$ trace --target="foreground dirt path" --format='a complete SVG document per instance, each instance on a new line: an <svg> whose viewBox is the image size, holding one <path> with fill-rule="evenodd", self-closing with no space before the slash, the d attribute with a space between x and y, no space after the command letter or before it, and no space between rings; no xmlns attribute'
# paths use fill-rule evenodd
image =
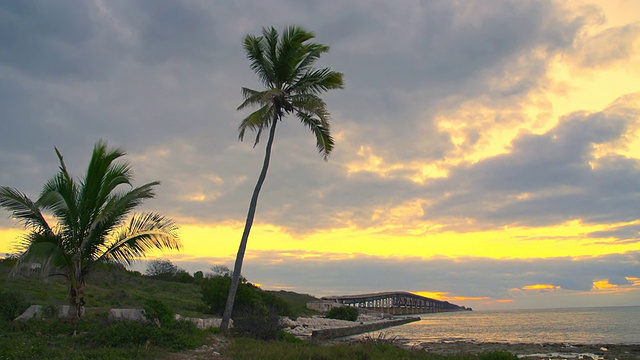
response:
<svg viewBox="0 0 640 360"><path fill-rule="evenodd" d="M229 340L225 336L214 334L212 334L207 337L207 345L201 347L197 349L173 353L168 353L161 357L160 360L197 360L212 359L229 360L232 358L226 355L226 349L230 346Z"/></svg>

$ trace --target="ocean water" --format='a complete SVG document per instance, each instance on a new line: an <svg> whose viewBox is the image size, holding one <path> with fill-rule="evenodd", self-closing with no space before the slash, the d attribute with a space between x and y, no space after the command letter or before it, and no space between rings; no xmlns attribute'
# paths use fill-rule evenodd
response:
<svg viewBox="0 0 640 360"><path fill-rule="evenodd" d="M527 343L611 344L640 344L640 305L631 307L614 307L495 311L472 311L426 314L420 315L421 321L382 330L386 337L394 336L400 339L407 339L410 344L418 344L422 342L461 341Z"/></svg>

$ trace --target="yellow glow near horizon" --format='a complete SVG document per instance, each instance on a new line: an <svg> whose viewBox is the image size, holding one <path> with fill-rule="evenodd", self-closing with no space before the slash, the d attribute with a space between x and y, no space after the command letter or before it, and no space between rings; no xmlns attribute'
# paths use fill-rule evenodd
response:
<svg viewBox="0 0 640 360"><path fill-rule="evenodd" d="M561 289L561 286L559 286L548 284L537 284L533 285L524 286L522 289L523 290L548 290Z"/></svg>
<svg viewBox="0 0 640 360"><path fill-rule="evenodd" d="M325 230L305 235L293 235L276 226L257 224L253 227L246 255L247 260L264 252L271 252L281 257L332 260L346 259L361 256L392 258L415 257L430 258L443 256L452 258L469 257L481 257L502 259L517 258L587 257L640 250L640 243L619 243L605 239L587 239L584 235L596 231L602 231L638 222L615 224L583 224L577 220L560 225L536 228L528 227L507 227L496 230L465 232L430 230L434 232L403 231L389 227L375 227L364 229L353 227ZM180 235L184 248L180 251L154 251L148 254L152 257L171 257L185 260L195 258L216 258L226 261L233 260L237 251L242 231L242 223L212 226L198 225L185 225L180 228ZM8 252L21 232L15 229L0 230L0 252Z"/></svg>
<svg viewBox="0 0 640 360"><path fill-rule="evenodd" d="M443 301L485 301L492 300L488 297L477 297L457 296L453 296L449 294L451 293L445 292L419 291L412 291L413 294L433 299Z"/></svg>
<svg viewBox="0 0 640 360"><path fill-rule="evenodd" d="M448 298L449 293L447 292L442 292L422 291L413 291L415 292L411 292L416 295L425 297L438 300L443 300Z"/></svg>

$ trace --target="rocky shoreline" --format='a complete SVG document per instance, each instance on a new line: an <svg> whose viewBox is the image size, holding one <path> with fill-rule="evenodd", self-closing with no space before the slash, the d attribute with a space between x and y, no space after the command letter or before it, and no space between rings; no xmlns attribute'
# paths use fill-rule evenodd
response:
<svg viewBox="0 0 640 360"><path fill-rule="evenodd" d="M515 354L521 359L562 359L605 360L614 359L623 360L640 359L640 344L633 345L623 344L579 344L557 343L498 343L482 342L460 341L440 341L442 342L424 343L408 346L414 348L418 347L429 353L444 355L467 354L475 354L493 351L506 351Z"/></svg>
<svg viewBox="0 0 640 360"><path fill-rule="evenodd" d="M372 330L366 330L367 326L375 325L375 330L397 325L399 325L398 319L380 316L360 315L357 321L351 321L331 319L320 316L306 317L299 317L294 320L289 318L284 318L280 321L284 326L285 331L297 337L305 339L310 339L314 332L336 329L353 328L364 327L366 329L361 332L374 331ZM353 332L351 335L359 332Z"/></svg>
<svg viewBox="0 0 640 360"><path fill-rule="evenodd" d="M521 359L531 359L536 360L547 359L558 360L562 359L589 360L640 360L640 344L579 344L557 343L504 343L449 340L445 339L438 342L425 342L416 344L408 340L398 339L386 339L382 330L382 337L375 334L369 338L392 342L399 346L414 349L420 349L428 353L443 355L477 354L494 351L505 351L516 355ZM392 318L379 316L361 315L356 322L328 319L320 316L292 319L284 318L282 322L286 331L300 338L307 339L312 339L313 332L334 329L353 328L355 333L370 332L365 328L373 324L380 329L397 325ZM323 340L327 343L354 342L363 341L360 337L352 336L353 337ZM366 329L361 332L357 328Z"/></svg>

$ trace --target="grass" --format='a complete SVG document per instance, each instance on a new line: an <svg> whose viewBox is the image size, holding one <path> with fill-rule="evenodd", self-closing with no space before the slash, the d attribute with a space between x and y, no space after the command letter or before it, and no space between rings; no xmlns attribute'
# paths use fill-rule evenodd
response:
<svg viewBox="0 0 640 360"><path fill-rule="evenodd" d="M393 342L378 338L358 343L327 345L312 343L296 339L292 336L283 336L281 341L261 341L239 337L226 338L216 334L216 329L203 331L196 329L191 323L174 323L165 327L159 327L149 323L111 322L107 320L108 308L144 308L148 299L159 300L176 312L186 316L205 317L199 285L156 280L116 268L98 269L88 280L85 292L87 304L87 315L77 323L61 319L32 320L25 322L0 322L0 360L24 359L201 359L213 357L213 351L219 352L219 359L373 359L510 360L515 359L509 354L494 354L447 356L428 354L423 351L404 349L397 346ZM0 289L24 294L30 304L51 305L63 305L68 303L67 286L61 278L51 278L44 282L38 278L23 278L9 279L10 264L0 261ZM318 314L306 308L306 302L319 300L311 296L285 291L270 292L289 303L294 313L300 316Z"/></svg>
<svg viewBox="0 0 640 360"><path fill-rule="evenodd" d="M390 344L384 344L365 341L358 343L342 343L329 346L302 341L298 342L267 342L244 338L236 338L231 344L228 352L221 352L222 355L228 354L230 359L241 360L257 359L274 360L288 360L307 359L320 360L343 359L365 359L369 360L398 359L445 360L517 360L517 356L504 352L492 352L476 355L465 354L457 355L442 355L430 354L418 349L406 349Z"/></svg>
<svg viewBox="0 0 640 360"><path fill-rule="evenodd" d="M85 299L88 312L93 308L143 308L147 299L157 299L165 303L177 313L186 316L206 317L202 312L204 306L201 297L200 286L196 284L161 281L116 268L105 267L89 275L85 289ZM68 294L67 285L61 277L53 277L45 279L34 277L17 277L12 279L8 276L11 268L10 264L4 261L0 261L0 288L22 293L26 296L29 303L43 305L68 305Z"/></svg>
<svg viewBox="0 0 640 360"><path fill-rule="evenodd" d="M309 316L321 314L319 312L309 309L305 306L308 302L321 301L321 300L310 295L297 293L288 291L281 290L279 291L267 291L287 302L291 308L292 312L298 316Z"/></svg>
<svg viewBox="0 0 640 360"><path fill-rule="evenodd" d="M159 327L150 323L120 321L112 323L107 322L105 314L100 316L89 316L77 323L58 319L31 320L24 322L9 322L0 328L0 359L122 359L127 358L154 359L168 352L176 352L205 345L208 331L197 330L191 323L178 323L165 327Z"/></svg>

